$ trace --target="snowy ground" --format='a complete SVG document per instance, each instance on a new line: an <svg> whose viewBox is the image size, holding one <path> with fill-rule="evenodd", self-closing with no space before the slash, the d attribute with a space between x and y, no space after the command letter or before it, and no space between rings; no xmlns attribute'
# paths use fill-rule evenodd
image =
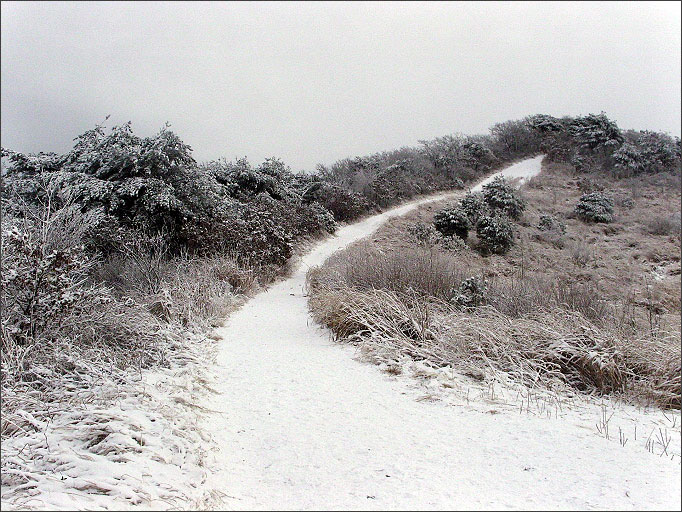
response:
<svg viewBox="0 0 682 512"><path fill-rule="evenodd" d="M234 509L375 509L562 508L639 509L680 508L680 415L581 398L532 393L504 382L480 383L445 370L436 371L405 359L401 376L392 376L362 361L363 353L331 341L328 333L309 318L304 288L306 271L342 247L373 232L387 217L402 214L427 199L419 200L344 228L304 257L293 276L247 302L221 329L216 365L207 367L206 339L193 342L185 361L175 361L169 369L144 373L124 384L93 386L92 394L105 402L107 393L116 399L115 407L98 408L96 400L60 415L50 425L37 425L38 431L2 442L3 459L13 461L3 473L2 508L44 509L201 508ZM539 172L541 156L512 166L503 172L511 177L523 178Z"/></svg>
<svg viewBox="0 0 682 512"><path fill-rule="evenodd" d="M304 287L306 271L349 243L370 234L390 216L406 213L423 199L344 228L304 257L295 275L252 299L218 331L223 338L218 354L216 392L203 406L218 412L205 417L205 427L215 435L220 449L211 464L216 468L206 485L221 491L226 509L474 509L484 508L641 509L680 508L680 413L664 415L659 411L645 411L611 402L533 394L501 383L479 384L469 379L405 362L405 375L397 377L383 373L375 366L358 362L354 348L333 343L327 331L314 324L308 314ZM539 172L541 156L513 165L502 173L521 179Z"/></svg>

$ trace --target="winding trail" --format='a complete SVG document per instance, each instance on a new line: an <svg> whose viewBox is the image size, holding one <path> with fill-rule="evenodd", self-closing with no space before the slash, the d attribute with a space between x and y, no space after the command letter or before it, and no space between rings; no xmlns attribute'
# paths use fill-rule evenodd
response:
<svg viewBox="0 0 682 512"><path fill-rule="evenodd" d="M373 366L353 360L353 348L333 343L327 331L314 324L309 316L304 289L306 271L346 245L372 233L389 217L400 215L425 202L446 198L446 193L409 203L339 230L336 236L321 243L305 256L292 276L253 298L231 316L219 333L221 337L217 366L217 393L201 404L212 411L204 420L221 448L214 461L216 468L207 485L220 489L225 495L221 506L228 509L416 509L545 508L679 508L680 478L679 464L663 461L649 453L625 449L596 436L594 430L518 413L491 414L436 402L416 401L409 379L389 377ZM541 156L508 167L501 174L522 178L539 173Z"/></svg>

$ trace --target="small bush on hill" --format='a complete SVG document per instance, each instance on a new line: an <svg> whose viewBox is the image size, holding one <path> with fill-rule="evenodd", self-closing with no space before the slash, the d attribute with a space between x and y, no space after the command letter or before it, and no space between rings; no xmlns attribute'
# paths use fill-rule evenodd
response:
<svg viewBox="0 0 682 512"><path fill-rule="evenodd" d="M469 247L466 243L465 240L457 236L452 236L448 237L441 237L439 242L439 246L444 250L453 253L460 253L469 249Z"/></svg>
<svg viewBox="0 0 682 512"><path fill-rule="evenodd" d="M556 231L562 234L566 232L566 227L564 223L560 221L555 217L551 215L541 215L538 225L538 229L542 231Z"/></svg>
<svg viewBox="0 0 682 512"><path fill-rule="evenodd" d="M442 236L432 224L426 224L418 222L408 228L410 234L413 240L419 245L425 247L431 247L439 243L442 238Z"/></svg>
<svg viewBox="0 0 682 512"><path fill-rule="evenodd" d="M458 209L465 213L471 226L475 226L481 216L487 214L487 205L481 193L476 193L468 192L459 204Z"/></svg>
<svg viewBox="0 0 682 512"><path fill-rule="evenodd" d="M646 223L647 231L651 234L668 236L673 235L680 236L681 224L680 213L664 217L659 216L649 219Z"/></svg>
<svg viewBox="0 0 682 512"><path fill-rule="evenodd" d="M524 201L518 195L514 189L509 185L504 177L498 176L491 182L483 186L483 198L492 212L500 212L509 217L515 220L519 219L526 206Z"/></svg>
<svg viewBox="0 0 682 512"><path fill-rule="evenodd" d="M476 231L482 251L498 254L503 254L511 248L514 242L514 233L511 222L505 217L498 215L492 216L484 216L480 218L476 226Z"/></svg>
<svg viewBox="0 0 682 512"><path fill-rule="evenodd" d="M586 222L605 223L610 223L613 219L613 199L608 195L598 192L594 192L582 195L574 210L575 214L582 220Z"/></svg>
<svg viewBox="0 0 682 512"><path fill-rule="evenodd" d="M456 208L447 208L438 212L434 217L434 228L445 236L453 236L453 235L466 240L470 226L468 218L465 212Z"/></svg>
<svg viewBox="0 0 682 512"><path fill-rule="evenodd" d="M468 308L477 307L484 304L486 301L486 283L482 280L476 277L471 277L461 282L459 288L458 293L454 295L453 302L457 305L463 308Z"/></svg>

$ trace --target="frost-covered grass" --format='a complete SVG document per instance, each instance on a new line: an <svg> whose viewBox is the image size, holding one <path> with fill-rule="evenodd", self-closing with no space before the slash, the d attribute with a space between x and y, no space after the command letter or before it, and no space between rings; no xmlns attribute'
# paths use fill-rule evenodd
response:
<svg viewBox="0 0 682 512"><path fill-rule="evenodd" d="M80 382L74 384L71 379L53 377L49 382L58 397L41 395L24 389L3 387L3 400L15 401L17 405L9 416L11 420L22 419L12 435L2 439L2 507L24 509L118 509L140 506L144 508L170 508L205 507L212 497L203 493L202 484L206 477L206 447L210 446L209 435L197 427L199 411L192 405L208 389L200 371L208 364L207 349L211 344L203 336L180 339L166 347L170 352L164 369L135 371L131 369L102 372L102 361L80 355L73 360L79 364L78 371L72 372Z"/></svg>
<svg viewBox="0 0 682 512"><path fill-rule="evenodd" d="M579 191L568 175L555 171L537 176L523 192L529 203L529 210L514 227L519 236L518 244L508 255L483 257L467 247L456 252L415 239L410 227L434 219L434 207L389 222L370 239L334 255L322 267L309 271L310 305L317 320L331 328L338 340L360 344L366 351L375 352L375 359L389 365L404 354L440 367L489 376L504 374L522 385L617 396L665 407L680 408L680 384L679 275L640 289L640 276L648 267L636 251L646 233L624 215L644 223L646 209L658 208L649 179L632 184L641 194L635 207L619 208L614 230L599 231L571 217L570 205ZM548 238L536 220L549 211L570 226ZM562 189L566 206L540 189ZM679 253L679 237L669 236L664 242ZM679 261L679 257L661 252L650 259ZM627 189L620 181L607 184L616 188L622 197ZM646 245L652 248L664 245L649 234ZM464 284L475 278L480 285L476 291ZM669 202L678 193L672 190L662 199Z"/></svg>
<svg viewBox="0 0 682 512"><path fill-rule="evenodd" d="M680 366L679 359L679 333L672 332L644 338L623 338L613 331L595 325L579 313L558 309L511 317L491 307L478 307L471 311L462 311L455 305L409 293L401 293L379 289L362 291L349 287L318 289L313 288L310 304L316 320L330 328L340 341L359 344L372 353L376 361L391 364L405 356L426 361L436 367L450 367L462 373L494 376L502 373L513 381L533 388L539 386L554 390L581 391L590 394L630 395L648 403L679 407Z"/></svg>
<svg viewBox="0 0 682 512"><path fill-rule="evenodd" d="M203 507L213 499L201 486L206 476L205 460L211 437L197 426L201 410L193 405L201 394L210 392L208 381L215 341L207 336L245 297L277 274L271 267L246 268L230 256L155 258L139 253L137 264L127 256L113 256L103 261L83 253L75 241L66 236L59 216L38 218L40 229L12 229L9 221L3 236L3 307L0 382L2 397L2 508L126 508L134 505L155 508Z"/></svg>

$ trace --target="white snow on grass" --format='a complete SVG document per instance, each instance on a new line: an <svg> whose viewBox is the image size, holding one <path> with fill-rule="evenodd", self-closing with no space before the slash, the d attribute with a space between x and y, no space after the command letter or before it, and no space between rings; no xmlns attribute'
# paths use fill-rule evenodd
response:
<svg viewBox="0 0 682 512"><path fill-rule="evenodd" d="M203 336L190 336L170 357L169 368L138 372L118 372L115 379L93 381L82 387L80 401L55 405L61 408L49 421L38 421L27 412L23 415L35 428L2 440L2 510L25 509L35 510L152 509L184 509L210 506L213 498L205 484L207 472L204 462L207 452L213 444L208 433L198 427L198 408L194 405L207 390L204 368L212 359L204 353L212 343Z"/></svg>
<svg viewBox="0 0 682 512"><path fill-rule="evenodd" d="M307 310L304 276L310 267L321 264L331 253L373 232L389 217L403 214L423 202L448 197L444 195L418 200L343 228L304 257L292 277L257 296L231 316L219 333L223 337L217 359L217 392L203 406L221 412L206 416L204 427L213 432L220 447L208 485L224 493L222 506L229 509L546 509L641 509L680 508L679 412L664 417L660 411L644 411L610 401L602 402L531 394L503 383L481 384L456 375L449 376L420 364L406 362L406 376L388 376L375 366L358 362L355 349L332 342L328 331L314 324ZM541 156L513 165L502 172L511 178L527 178L540 171ZM634 425L640 430L635 441ZM651 439L660 435L661 444Z"/></svg>
<svg viewBox="0 0 682 512"><path fill-rule="evenodd" d="M328 332L309 319L304 288L306 271L346 245L375 231L389 216L400 215L425 202L449 197L447 193L409 203L345 228L307 253L293 276L252 299L230 317L220 332L216 365L210 366L214 345L200 336L179 347L168 368L122 376L118 382L93 382L82 402L55 415L50 423L35 422L35 430L2 441L2 509L355 509L582 508L637 509L680 508L680 414L647 411L609 401L529 392L505 381L479 383L466 377L408 360L401 361L403 375L391 376L379 367L361 362L368 354L331 341ZM523 178L539 172L541 156L504 169L508 177Z"/></svg>

